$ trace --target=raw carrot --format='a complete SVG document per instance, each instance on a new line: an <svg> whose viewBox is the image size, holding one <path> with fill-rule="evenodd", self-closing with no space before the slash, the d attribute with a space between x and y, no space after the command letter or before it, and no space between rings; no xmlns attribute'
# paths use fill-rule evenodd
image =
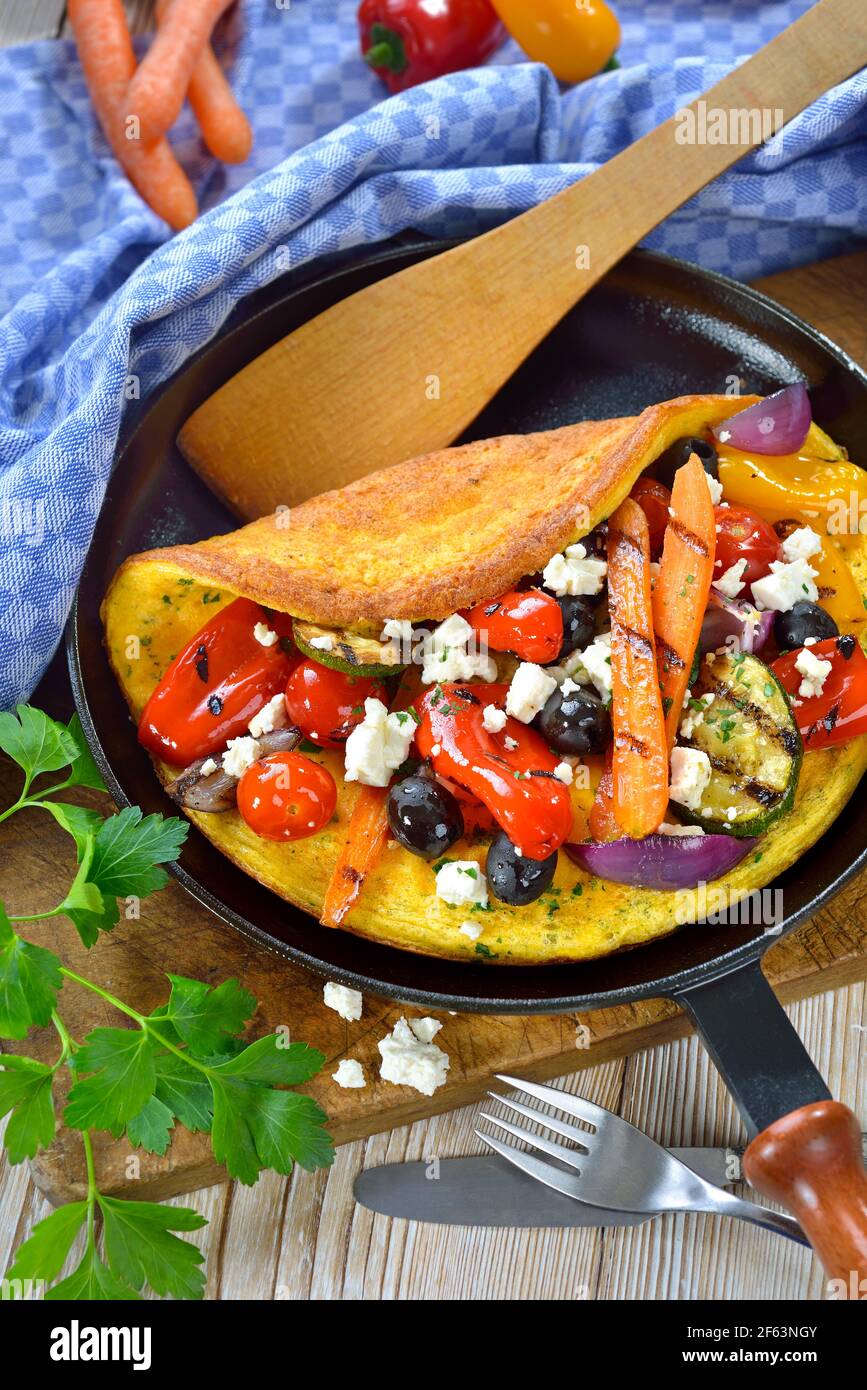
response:
<svg viewBox="0 0 867 1390"><path fill-rule="evenodd" d="M138 118L141 138L145 144L158 140L173 125L181 110L191 79L215 25L232 0L176 0L166 14L148 51L131 80L128 93L128 110Z"/></svg>
<svg viewBox="0 0 867 1390"><path fill-rule="evenodd" d="M639 839L655 831L664 818L668 803L669 766L653 632L650 574L650 543L646 516L638 504L628 497L609 520L608 549L609 610L611 615L612 719L614 736L612 762L612 806L616 822L627 836Z"/></svg>
<svg viewBox="0 0 867 1390"><path fill-rule="evenodd" d="M713 576L716 540L714 509L704 469L693 453L675 475L671 504L672 515L666 528L662 559L653 592L653 623L656 639L659 679L666 725L667 746L670 750L674 744Z"/></svg>
<svg viewBox="0 0 867 1390"><path fill-rule="evenodd" d="M252 127L238 104L231 87L209 43L206 44L190 78L187 95L207 147L215 157L226 163L243 163L249 156L253 141ZM156 9L157 21L161 25L173 0L158 0Z"/></svg>
<svg viewBox="0 0 867 1390"><path fill-rule="evenodd" d="M121 0L68 0L67 10L85 77L98 120L116 158L144 200L177 231L195 220L198 210L194 191L165 140L146 148L139 139L129 138L133 132L126 124L126 91L136 68L136 61Z"/></svg>
<svg viewBox="0 0 867 1390"><path fill-rule="evenodd" d="M388 836L387 807L388 788L362 785L350 819L347 840L339 856L327 888L320 920L324 926L339 927L360 895L367 877L379 861ZM406 709L415 699L420 687L419 674L416 668L409 668L405 673L391 706L392 710Z"/></svg>

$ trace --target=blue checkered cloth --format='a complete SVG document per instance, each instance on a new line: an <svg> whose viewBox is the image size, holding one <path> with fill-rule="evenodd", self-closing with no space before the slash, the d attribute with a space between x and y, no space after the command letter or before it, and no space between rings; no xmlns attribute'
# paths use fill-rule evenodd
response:
<svg viewBox="0 0 867 1390"><path fill-rule="evenodd" d="M39 43L0 51L0 708L28 696L57 645L103 497L132 375L147 394L216 333L240 298L326 252L382 240L411 227L437 236L479 232L572 184L703 91L807 8L809 0L619 0L622 68L562 93L545 67L527 63L511 41L484 68L451 76L382 102L383 88L359 58L353 0L243 0L222 28L217 44L256 132L256 152L243 168L225 169L207 156L186 114L172 140L198 191L204 216L173 239L120 173L94 120L73 49L68 42ZM867 72L837 88L692 201L647 239L647 245L745 279L849 249L867 233L867 77Z"/></svg>

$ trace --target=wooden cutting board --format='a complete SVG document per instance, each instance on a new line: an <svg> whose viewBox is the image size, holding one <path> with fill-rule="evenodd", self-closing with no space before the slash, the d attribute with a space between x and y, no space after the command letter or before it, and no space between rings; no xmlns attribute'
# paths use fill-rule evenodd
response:
<svg viewBox="0 0 867 1390"><path fill-rule="evenodd" d="M483 1096L494 1071L511 1071L546 1080L689 1033L685 1016L668 1001L652 1001L568 1016L511 1018L464 1015L446 1016L438 1041L452 1058L448 1083L432 1098L378 1081L378 1042L406 1009L368 995L360 1022L348 1025L322 1003L322 980L257 948L210 915L173 883L143 904L141 921L123 923L88 953L64 918L33 924L28 937L56 950L70 968L88 976L137 1008L148 1011L167 997L166 970L215 983L235 975L260 1002L252 1026L255 1037L285 1024L295 1039L321 1048L329 1062L307 1089L326 1109L335 1141L342 1143L462 1105ZM784 1003L867 977L867 874L811 922L774 946L765 958L768 975ZM768 278L759 286L832 337L857 360L867 365L867 252ZM63 897L73 872L73 845L48 815L31 809L0 825L0 896L11 914L50 908ZM96 1146L99 1183L104 1191L154 1198L182 1193L223 1180L226 1175L213 1161L207 1139L178 1128L166 1158L145 1154L102 1136ZM62 1130L55 1144L32 1164L34 1180L52 1201L61 1202L83 1194L83 1159L78 1136ZM63 1017L78 1040L95 1026L118 1025L120 1018L94 995L68 983L63 990ZM369 1083L364 1090L340 1090L330 1077L343 1055L362 1061ZM70 699L59 662L54 677L34 700L60 716ZM46 1060L56 1055L56 1038L49 1029L14 1047ZM0 763L0 807L17 797L18 771ZM108 813L108 797L83 792L88 803Z"/></svg>

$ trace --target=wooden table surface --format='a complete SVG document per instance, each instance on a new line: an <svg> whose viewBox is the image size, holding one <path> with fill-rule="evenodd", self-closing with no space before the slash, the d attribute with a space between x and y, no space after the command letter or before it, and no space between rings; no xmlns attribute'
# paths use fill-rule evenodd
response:
<svg viewBox="0 0 867 1390"><path fill-rule="evenodd" d="M209 1299L627 1299L784 1300L822 1297L824 1281L820 1268L807 1252L762 1231L704 1217L665 1217L637 1228L608 1231L482 1231L418 1225L374 1216L353 1204L352 1183L360 1168L410 1158L441 1158L483 1151L473 1133L477 1107L470 1107L341 1148L328 1173L264 1176L254 1189L230 1182L178 1200L199 1210L210 1223L198 1236L207 1258ZM675 1144L742 1144L743 1131L731 1100L697 1039L690 1038L595 1068L562 1084L617 1111L659 1140ZM859 984L791 1006L791 1017L834 1095L861 1112L867 1083L867 987ZM26 1165L11 1169L0 1155L0 1267L50 1208L32 1186ZM0 11L0 45L64 33L63 0L5 0ZM828 278L845 280L850 301L837 326L825 316L821 325L867 364L867 291L862 260L860 276L829 266ZM824 301L822 283L805 284L795 309L819 321ZM126 4L136 28L147 24L151 0Z"/></svg>

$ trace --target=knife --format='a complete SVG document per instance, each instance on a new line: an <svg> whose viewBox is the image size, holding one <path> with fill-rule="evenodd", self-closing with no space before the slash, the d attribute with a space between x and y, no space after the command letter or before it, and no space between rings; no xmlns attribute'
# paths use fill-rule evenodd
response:
<svg viewBox="0 0 867 1390"><path fill-rule="evenodd" d="M603 1227L639 1225L651 1219L650 1215L597 1208L559 1194L494 1155L390 1164L366 1169L355 1178L354 1195L358 1204L383 1215L433 1223L483 1227ZM708 1181L724 1187L739 1180L743 1148L673 1147L669 1151ZM862 1135L862 1149L867 1162L867 1135Z"/></svg>

